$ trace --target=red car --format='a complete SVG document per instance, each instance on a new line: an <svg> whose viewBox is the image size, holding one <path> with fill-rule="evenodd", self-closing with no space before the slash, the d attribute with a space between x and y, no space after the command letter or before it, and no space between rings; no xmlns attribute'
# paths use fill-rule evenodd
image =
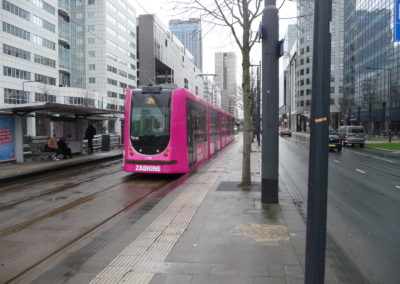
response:
<svg viewBox="0 0 400 284"><path fill-rule="evenodd" d="M292 136L292 132L287 128L280 128L279 131L279 135L282 137L286 135L290 137Z"/></svg>

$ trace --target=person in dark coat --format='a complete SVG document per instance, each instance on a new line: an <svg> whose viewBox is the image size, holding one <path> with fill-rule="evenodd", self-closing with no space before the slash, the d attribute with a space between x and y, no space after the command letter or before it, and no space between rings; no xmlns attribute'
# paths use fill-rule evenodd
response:
<svg viewBox="0 0 400 284"><path fill-rule="evenodd" d="M62 139L61 137L57 143L58 147L58 148L61 154L62 154L65 160L67 157L72 158L72 153L70 148L68 147L64 137L62 137Z"/></svg>
<svg viewBox="0 0 400 284"><path fill-rule="evenodd" d="M95 127L91 124L89 124L86 130L85 137L88 141L88 153L91 154L93 153L93 142L92 142L94 137L97 133Z"/></svg>

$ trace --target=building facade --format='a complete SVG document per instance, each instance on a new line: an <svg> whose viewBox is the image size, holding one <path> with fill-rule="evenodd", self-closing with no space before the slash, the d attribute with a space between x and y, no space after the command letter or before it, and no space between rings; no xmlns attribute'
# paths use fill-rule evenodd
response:
<svg viewBox="0 0 400 284"><path fill-rule="evenodd" d="M202 65L202 37L201 20L196 18L191 18L188 20L171 20L169 23L169 28L172 32L183 44L190 52L194 57L194 62L197 67L201 70L203 70Z"/></svg>
<svg viewBox="0 0 400 284"><path fill-rule="evenodd" d="M40 102L52 102L118 110L124 110L124 89L136 87L136 23L135 10L127 0L114 1L108 0L45 0L18 1L14 0L3 0L0 15L2 28L0 32L0 63L2 71L0 78L0 106L5 107L20 104ZM43 135L41 128L42 120L47 118L35 117L27 120L29 135ZM117 124L110 128L114 131L119 131L121 125Z"/></svg>
<svg viewBox="0 0 400 284"><path fill-rule="evenodd" d="M312 78L313 29L314 13L314 0L305 0L303 1L298 1L298 21L297 25L298 31L297 61L296 66L296 129L298 131L309 131L309 121L311 106ZM343 95L344 46L344 1L333 1L332 6L331 37L331 75L330 98L330 128L337 129L340 123L339 113L340 111L340 105Z"/></svg>
<svg viewBox="0 0 400 284"><path fill-rule="evenodd" d="M235 109L236 109L238 89L237 82L236 73L237 69L236 62L237 61L235 52L219 52L215 54L215 71L216 75L215 79L217 87L221 90L221 108L235 115Z"/></svg>
<svg viewBox="0 0 400 284"><path fill-rule="evenodd" d="M400 101L399 88L400 72L399 68L400 60L400 50L398 42L394 42L394 0L372 1L345 1L345 60L344 64L345 68L344 76L345 80L344 98L341 107L343 124L347 125L356 124L364 125L370 135L387 135L390 127L393 134L400 134Z"/></svg>
<svg viewBox="0 0 400 284"><path fill-rule="evenodd" d="M195 65L193 56L184 46L179 39L174 36L171 31L160 22L155 15L148 14L146 15L140 15L138 21L138 68L139 86L143 86L151 84L171 84L176 87L185 88L197 95L205 99L203 88L203 82L200 69Z"/></svg>

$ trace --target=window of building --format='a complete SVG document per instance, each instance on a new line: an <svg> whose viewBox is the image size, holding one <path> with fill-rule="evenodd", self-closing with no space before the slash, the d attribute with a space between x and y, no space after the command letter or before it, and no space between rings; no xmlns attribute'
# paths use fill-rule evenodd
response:
<svg viewBox="0 0 400 284"><path fill-rule="evenodd" d="M95 51L88 51L88 56L94 58L92 57L96 57L96 55Z"/></svg>
<svg viewBox="0 0 400 284"><path fill-rule="evenodd" d="M334 98L330 98L330 105L334 105L335 103L335 102Z"/></svg>
<svg viewBox="0 0 400 284"><path fill-rule="evenodd" d="M300 96L304 96L304 90L300 90Z"/></svg>
<svg viewBox="0 0 400 284"><path fill-rule="evenodd" d="M108 91L107 94L108 98L109 97L117 98L118 96L118 94L117 93L112 91Z"/></svg>
<svg viewBox="0 0 400 284"><path fill-rule="evenodd" d="M89 83L95 83L96 82L96 78L94 77L89 77Z"/></svg>
<svg viewBox="0 0 400 284"><path fill-rule="evenodd" d="M93 11L91 11L87 13L87 17L90 18L95 18L95 12Z"/></svg>
<svg viewBox="0 0 400 284"><path fill-rule="evenodd" d="M54 68L56 67L56 61L46 57L36 54L34 56L34 62L40 64Z"/></svg>
<svg viewBox="0 0 400 284"><path fill-rule="evenodd" d="M13 35L29 41L30 39L30 32L26 31L15 26L7 23L3 21L3 31Z"/></svg>
<svg viewBox="0 0 400 284"><path fill-rule="evenodd" d="M4 44L3 45L3 53L9 55L23 59L30 61L30 52L24 50L11 46Z"/></svg>
<svg viewBox="0 0 400 284"><path fill-rule="evenodd" d="M3 66L3 75L6 76L20 79L31 80L31 73L27 71L19 69L6 66Z"/></svg>
<svg viewBox="0 0 400 284"><path fill-rule="evenodd" d="M88 5L94 5L95 4L95 0L88 0Z"/></svg>
<svg viewBox="0 0 400 284"><path fill-rule="evenodd" d="M306 100L306 106L310 106L311 105L311 101L310 100Z"/></svg>
<svg viewBox="0 0 400 284"><path fill-rule="evenodd" d="M120 87L126 89L127 88L127 84L122 82L120 82Z"/></svg>
<svg viewBox="0 0 400 284"><path fill-rule="evenodd" d="M88 31L95 31L95 25L88 25Z"/></svg>
<svg viewBox="0 0 400 284"><path fill-rule="evenodd" d="M309 85L310 83L310 79L308 77L306 80L306 84Z"/></svg>
<svg viewBox="0 0 400 284"><path fill-rule="evenodd" d="M304 69L301 69L300 71L300 75L304 75Z"/></svg>
<svg viewBox="0 0 400 284"><path fill-rule="evenodd" d="M300 101L300 105L301 107L304 106L304 101Z"/></svg>
<svg viewBox="0 0 400 284"><path fill-rule="evenodd" d="M184 88L188 89L189 87L189 83L188 79L184 78Z"/></svg>
<svg viewBox="0 0 400 284"><path fill-rule="evenodd" d="M56 97L55 95L51 95L43 93L35 93L35 102L56 102Z"/></svg>
<svg viewBox="0 0 400 284"><path fill-rule="evenodd" d="M95 38L88 38L88 44L95 44Z"/></svg>
<svg viewBox="0 0 400 284"><path fill-rule="evenodd" d="M335 87L330 87L330 93L335 93Z"/></svg>
<svg viewBox="0 0 400 284"><path fill-rule="evenodd" d="M35 80L36 82L40 82L50 85L56 85L56 79L52 77L47 76L39 74L35 74L34 77L35 75Z"/></svg>
<svg viewBox="0 0 400 284"><path fill-rule="evenodd" d="M11 3L6 0L3 0L2 3L2 8L7 11L16 15L24 19L29 21L30 19L30 13L27 11Z"/></svg>
<svg viewBox="0 0 400 284"><path fill-rule="evenodd" d="M113 67L114 66L107 65L107 71L113 72L113 73L117 74L117 68Z"/></svg>
<svg viewBox="0 0 400 284"><path fill-rule="evenodd" d="M13 89L4 88L4 103L7 104L24 104L29 103L29 93L30 92Z"/></svg>
<svg viewBox="0 0 400 284"><path fill-rule="evenodd" d="M339 86L339 93L343 93L343 86Z"/></svg>
<svg viewBox="0 0 400 284"><path fill-rule="evenodd" d="M96 69L96 65L94 64L89 64L88 69L92 71Z"/></svg>
<svg viewBox="0 0 400 284"><path fill-rule="evenodd" d="M118 84L117 80L111 79L112 78L107 78L107 83L114 86L117 86Z"/></svg>

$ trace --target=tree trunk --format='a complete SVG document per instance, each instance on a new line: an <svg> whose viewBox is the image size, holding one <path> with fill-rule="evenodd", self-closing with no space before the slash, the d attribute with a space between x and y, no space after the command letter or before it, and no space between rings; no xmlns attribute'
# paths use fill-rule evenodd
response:
<svg viewBox="0 0 400 284"><path fill-rule="evenodd" d="M241 186L251 186L251 131L252 127L251 110L252 98L250 88L250 76L249 72L250 62L250 51L249 47L244 47L242 53L242 65L243 79L242 83L243 95L244 120L243 143L243 148L242 171L242 177Z"/></svg>

